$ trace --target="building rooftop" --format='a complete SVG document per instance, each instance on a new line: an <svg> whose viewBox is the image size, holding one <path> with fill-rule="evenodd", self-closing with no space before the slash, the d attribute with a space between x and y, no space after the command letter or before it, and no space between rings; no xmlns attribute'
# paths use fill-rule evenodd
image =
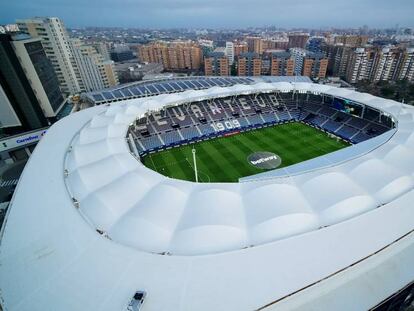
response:
<svg viewBox="0 0 414 311"><path fill-rule="evenodd" d="M207 57L218 58L226 57L226 55L224 51L215 51L217 50L214 51L207 54Z"/></svg>
<svg viewBox="0 0 414 311"><path fill-rule="evenodd" d="M239 58L258 58L259 56L259 54L255 52L243 52L245 53L241 53L239 56Z"/></svg>
<svg viewBox="0 0 414 311"><path fill-rule="evenodd" d="M145 307L149 310L255 310L271 306L286 306L277 310L289 310L300 305L319 310L367 309L405 281L404 276L413 271L406 243L412 245L414 185L413 146L414 111L412 107L363 93L311 83L266 83L262 82L188 91L170 95L128 100L113 104L93 107L69 116L54 124L36 148L21 177L1 232L0 276L1 299L6 309L75 311L80 310L124 310L136 292L146 292ZM131 153L125 141L125 135L131 122L151 109L211 98L275 91L324 94L350 100L374 107L393 117L398 126L388 137L382 137L357 156L338 156L334 162L315 170L303 170L284 176L266 178L231 184L198 184L170 179L146 168ZM374 271L378 275L375 279L382 280L380 287L366 286L366 280ZM328 290L311 291L330 284ZM334 297L330 296L332 289L338 289Z"/></svg>
<svg viewBox="0 0 414 311"><path fill-rule="evenodd" d="M310 77L298 76L293 77L285 76L273 76L251 77L206 77L202 76L180 77L176 74L169 74L156 75L152 81L149 76L143 81L125 84L119 86L98 91L90 92L82 95L84 99L92 105L96 105L128 99L172 93L181 92L192 89L205 89L216 86L221 87L227 87L236 84L251 84L257 82L311 82Z"/></svg>

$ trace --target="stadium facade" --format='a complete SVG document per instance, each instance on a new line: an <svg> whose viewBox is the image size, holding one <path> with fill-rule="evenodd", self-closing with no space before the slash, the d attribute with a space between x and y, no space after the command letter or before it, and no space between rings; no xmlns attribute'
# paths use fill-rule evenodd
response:
<svg viewBox="0 0 414 311"><path fill-rule="evenodd" d="M303 82L256 83L184 91L179 93L131 99L101 105L70 115L53 125L35 149L21 177L1 232L0 261L0 300L5 310L169 310L376 310L404 300L412 292L414 249L413 234L414 110L410 106L350 90ZM204 132L202 125L238 119L239 131L292 121L304 122L352 143L350 147L285 168L243 178L235 183L197 183L168 178L144 166L140 161L141 154L223 134L234 129L216 127L214 132ZM173 114L180 107L187 111L188 118ZM149 137L154 138L158 145L141 143ZM207 110L213 103L221 109ZM199 109L187 109L196 102ZM195 116L196 111L202 111L204 116ZM231 106L223 106L229 98Z"/></svg>

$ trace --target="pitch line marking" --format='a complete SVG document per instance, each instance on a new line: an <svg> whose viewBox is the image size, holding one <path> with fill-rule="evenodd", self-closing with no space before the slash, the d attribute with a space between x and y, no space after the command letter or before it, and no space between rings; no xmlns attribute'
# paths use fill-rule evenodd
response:
<svg viewBox="0 0 414 311"><path fill-rule="evenodd" d="M208 183L211 181L211 180L209 176L209 175L202 171L198 170L199 175L200 173L207 177L208 179L208 181L204 181ZM186 160L190 167L194 170L193 166L191 164L186 157Z"/></svg>
<svg viewBox="0 0 414 311"><path fill-rule="evenodd" d="M150 159L154 168L155 168L156 172L158 172L158 170L152 158L152 156L150 153Z"/></svg>

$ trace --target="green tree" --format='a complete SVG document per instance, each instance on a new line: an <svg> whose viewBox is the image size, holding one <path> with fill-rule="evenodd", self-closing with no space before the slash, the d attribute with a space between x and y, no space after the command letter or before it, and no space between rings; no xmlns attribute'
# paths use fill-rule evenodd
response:
<svg viewBox="0 0 414 311"><path fill-rule="evenodd" d="M232 66L231 64L231 73L229 73L233 76L237 76L237 69L236 62L233 62Z"/></svg>

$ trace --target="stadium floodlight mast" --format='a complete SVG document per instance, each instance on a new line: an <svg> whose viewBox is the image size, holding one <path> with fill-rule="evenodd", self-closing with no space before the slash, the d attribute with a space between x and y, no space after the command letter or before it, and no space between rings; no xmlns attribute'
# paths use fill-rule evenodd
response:
<svg viewBox="0 0 414 311"><path fill-rule="evenodd" d="M195 176L195 180L198 184L198 173L197 169L196 156L196 151L194 147L192 150L193 159L194 167Z"/></svg>

